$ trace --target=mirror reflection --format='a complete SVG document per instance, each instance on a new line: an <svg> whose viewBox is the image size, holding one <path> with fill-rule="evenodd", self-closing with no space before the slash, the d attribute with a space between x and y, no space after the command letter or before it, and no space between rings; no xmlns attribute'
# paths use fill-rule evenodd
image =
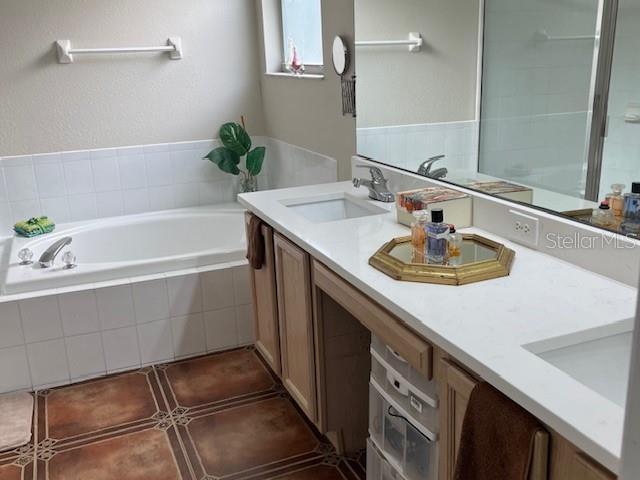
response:
<svg viewBox="0 0 640 480"><path fill-rule="evenodd" d="M430 177L551 210L605 228L637 235L639 230L636 212L639 202L640 178L640 0L522 0L518 1L492 0L355 0L357 69L358 153L372 159Z"/></svg>

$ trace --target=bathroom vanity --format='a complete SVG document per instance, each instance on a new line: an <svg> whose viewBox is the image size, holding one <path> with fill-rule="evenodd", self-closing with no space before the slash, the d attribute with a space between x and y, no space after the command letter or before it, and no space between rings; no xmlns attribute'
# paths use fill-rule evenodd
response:
<svg viewBox="0 0 640 480"><path fill-rule="evenodd" d="M474 228L463 229L505 244L517 253L510 276L464 286L437 285L395 281L368 265L368 259L385 241L407 234L408 229L394 222L393 205L371 202L348 182L241 195L240 202L263 221L262 233L266 247L266 260L261 270L252 270L256 346L311 421L344 453L364 449L368 435L372 335L399 355L426 382L432 382L438 398L436 415L437 479L452 479L465 409L471 392L478 381L486 381L544 422L550 435L538 435L529 478L559 480L612 479L618 467L624 409L553 356L566 360L565 352L583 343L626 333L632 327L629 321L635 306L635 289ZM571 353L580 361L581 349Z"/></svg>

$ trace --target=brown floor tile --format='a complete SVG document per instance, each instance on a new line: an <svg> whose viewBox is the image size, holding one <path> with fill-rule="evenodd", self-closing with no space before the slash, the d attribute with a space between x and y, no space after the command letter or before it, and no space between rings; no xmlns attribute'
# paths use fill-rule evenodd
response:
<svg viewBox="0 0 640 480"><path fill-rule="evenodd" d="M48 466L48 480L181 480L180 474L172 453L166 432L152 429L132 434L124 435L101 442L58 453L50 460Z"/></svg>
<svg viewBox="0 0 640 480"><path fill-rule="evenodd" d="M318 465L313 467L308 468L295 472L276 477L274 480L345 480L345 478L336 467L325 465Z"/></svg>
<svg viewBox="0 0 640 480"><path fill-rule="evenodd" d="M267 390L273 387L274 381L253 350L242 349L189 360L170 365L164 370L176 400L180 406L189 407L211 403L222 400Z"/></svg>
<svg viewBox="0 0 640 480"><path fill-rule="evenodd" d="M48 431L48 437L60 440L81 434L95 431L151 417L158 409L146 375L141 373L129 373L122 375L81 384L51 391L46 398Z"/></svg>
<svg viewBox="0 0 640 480"><path fill-rule="evenodd" d="M22 467L14 465L4 465L0 467L0 480L22 480Z"/></svg>
<svg viewBox="0 0 640 480"><path fill-rule="evenodd" d="M188 426L188 430L207 474L218 477L251 469L263 465L311 452L318 446L319 441L287 398L274 398L193 419Z"/></svg>

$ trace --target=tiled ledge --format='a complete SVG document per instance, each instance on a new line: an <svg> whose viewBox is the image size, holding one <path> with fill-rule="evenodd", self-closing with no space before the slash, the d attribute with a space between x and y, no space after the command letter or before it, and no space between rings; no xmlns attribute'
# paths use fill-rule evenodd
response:
<svg viewBox="0 0 640 480"><path fill-rule="evenodd" d="M19 220L39 215L49 215L56 223L61 223L161 210L234 202L237 191L237 178L223 172L202 157L219 144L215 139L190 142L183 142L17 156L0 158L0 236L11 234L11 226ZM257 136L252 138L254 145L268 147L263 171L259 177L259 189L335 181L338 176L335 159L271 138Z"/></svg>

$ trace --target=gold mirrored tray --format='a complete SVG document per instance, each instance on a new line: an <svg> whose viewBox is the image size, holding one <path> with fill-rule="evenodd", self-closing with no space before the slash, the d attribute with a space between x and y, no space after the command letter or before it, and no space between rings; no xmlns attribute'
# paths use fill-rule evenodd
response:
<svg viewBox="0 0 640 480"><path fill-rule="evenodd" d="M369 260L370 265L397 280L452 285L462 285L501 277L509 275L515 252L501 244L475 234L464 234L461 249L461 255L450 260L444 264L435 264L423 263L424 258L416 258L411 242L411 237L396 238L382 246Z"/></svg>

